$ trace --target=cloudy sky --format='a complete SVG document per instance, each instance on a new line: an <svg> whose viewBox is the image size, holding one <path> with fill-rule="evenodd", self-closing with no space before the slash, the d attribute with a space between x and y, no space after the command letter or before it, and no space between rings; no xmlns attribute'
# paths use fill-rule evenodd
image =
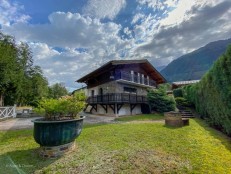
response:
<svg viewBox="0 0 231 174"><path fill-rule="evenodd" d="M3 33L15 36L16 40L27 42L32 50L34 59L34 64L41 66L50 84L58 82L63 82L70 91L82 86L74 81L110 60L115 59L141 59L145 58L152 62L155 67L165 66L174 59L184 54L194 50L212 41L231 38L231 0L123 0L38 0L0 0L0 26Z"/></svg>

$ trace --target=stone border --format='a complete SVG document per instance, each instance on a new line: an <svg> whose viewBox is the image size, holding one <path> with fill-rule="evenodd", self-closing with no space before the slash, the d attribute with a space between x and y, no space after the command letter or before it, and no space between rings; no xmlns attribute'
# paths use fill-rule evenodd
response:
<svg viewBox="0 0 231 174"><path fill-rule="evenodd" d="M58 146L49 147L43 146L40 147L39 152L40 157L45 158L56 158L60 156L61 156L67 152L74 150L74 149L76 145L75 146L75 141L73 141L73 142Z"/></svg>
<svg viewBox="0 0 231 174"><path fill-rule="evenodd" d="M179 112L175 112L171 111L173 112L168 112L164 113L165 119L165 125L170 126L177 127L181 127L187 125L189 125L189 119L187 118L182 118L181 114Z"/></svg>

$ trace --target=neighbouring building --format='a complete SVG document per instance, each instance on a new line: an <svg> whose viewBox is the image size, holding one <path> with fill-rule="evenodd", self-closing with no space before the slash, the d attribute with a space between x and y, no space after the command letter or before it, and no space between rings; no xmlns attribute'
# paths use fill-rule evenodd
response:
<svg viewBox="0 0 231 174"><path fill-rule="evenodd" d="M76 81L80 83L85 83L87 86L87 107L84 109L89 111L94 114L99 114L115 116L128 115L146 113L150 112L149 106L147 100L147 90L156 88L158 84L165 83L166 81L164 77L156 70L148 60L145 59L141 60L114 60L107 63Z"/></svg>
<svg viewBox="0 0 231 174"><path fill-rule="evenodd" d="M172 90L177 88L181 88L180 87L192 84L198 83L200 80L191 80L187 81L182 81L172 82Z"/></svg>

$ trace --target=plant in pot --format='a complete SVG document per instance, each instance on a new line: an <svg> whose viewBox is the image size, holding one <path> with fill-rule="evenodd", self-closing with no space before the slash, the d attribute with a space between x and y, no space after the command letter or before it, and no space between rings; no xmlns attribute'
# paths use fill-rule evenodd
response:
<svg viewBox="0 0 231 174"><path fill-rule="evenodd" d="M85 106L85 102L86 98L84 92L76 92L73 96L69 96L63 97L59 99L44 99L39 102L39 107L34 110L44 115L44 118L40 119L33 120L34 124L34 138L37 143L42 147L41 150L40 155L44 157L55 157L60 155L64 152L74 147L74 143L75 139L79 136L82 130L83 121L84 117L78 114Z"/></svg>

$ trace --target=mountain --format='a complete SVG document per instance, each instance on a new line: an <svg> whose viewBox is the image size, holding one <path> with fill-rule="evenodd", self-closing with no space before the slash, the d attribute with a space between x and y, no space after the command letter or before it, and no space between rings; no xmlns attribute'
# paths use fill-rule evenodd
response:
<svg viewBox="0 0 231 174"><path fill-rule="evenodd" d="M218 59L220 55L224 53L228 45L231 44L231 38L226 40L221 40L213 42L210 43L205 46L198 49L192 52L182 56L176 59L169 64L162 70L161 69L161 74L170 82L176 81L193 80L199 79L210 69L214 62Z"/></svg>
<svg viewBox="0 0 231 174"><path fill-rule="evenodd" d="M160 72L162 70L167 66L159 66L155 68L157 69L156 70Z"/></svg>

